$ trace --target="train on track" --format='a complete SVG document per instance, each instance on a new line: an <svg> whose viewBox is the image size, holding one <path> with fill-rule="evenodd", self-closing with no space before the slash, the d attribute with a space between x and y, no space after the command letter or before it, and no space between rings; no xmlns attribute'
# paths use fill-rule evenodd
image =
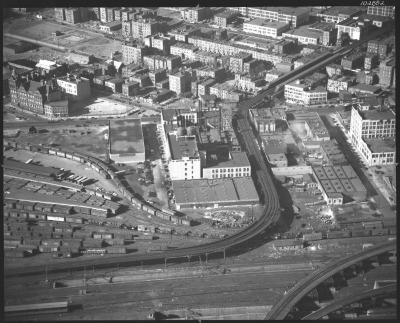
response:
<svg viewBox="0 0 400 323"><path fill-rule="evenodd" d="M4 141L4 147L11 147L15 149L20 149L52 155L72 160L87 165L107 179L111 179L122 195L134 206L138 209L142 210L152 216L156 216L164 220L169 221L175 224L190 226L192 223L192 219L177 211L165 209L160 209L141 199L137 194L133 193L127 188L123 184L114 170L108 165L97 158L80 153L63 150L53 147L48 147L40 145L24 144L18 143L14 141Z"/></svg>

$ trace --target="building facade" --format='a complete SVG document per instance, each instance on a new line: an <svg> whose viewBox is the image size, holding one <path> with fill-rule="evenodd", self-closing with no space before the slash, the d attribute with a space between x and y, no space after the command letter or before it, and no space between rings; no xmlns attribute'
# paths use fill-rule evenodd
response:
<svg viewBox="0 0 400 323"><path fill-rule="evenodd" d="M352 142L363 157L364 161L370 166L395 163L395 145L393 145L396 132L396 122L395 115L392 110L382 111L374 110L360 111L356 108L352 108L350 124L350 136Z"/></svg>
<svg viewBox="0 0 400 323"><path fill-rule="evenodd" d="M243 31L249 33L276 38L282 35L283 32L289 30L289 24L285 22L273 21L269 21L261 19L255 19L251 21L243 23Z"/></svg>

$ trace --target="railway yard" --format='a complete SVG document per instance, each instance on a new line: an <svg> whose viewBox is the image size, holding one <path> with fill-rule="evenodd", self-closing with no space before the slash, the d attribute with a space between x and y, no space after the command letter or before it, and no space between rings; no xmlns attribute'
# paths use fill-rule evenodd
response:
<svg viewBox="0 0 400 323"><path fill-rule="evenodd" d="M398 307L394 292L397 268L397 240L395 165L367 167L351 142L350 119L357 102L305 106L282 102L284 86L324 72L325 68L366 47L366 42L381 35L386 27L370 33L361 40L328 47L297 67L279 75L254 95L248 93L232 106L218 97L219 120L214 120L214 109L205 98L189 100L183 92L167 104L145 103L125 92L112 94L91 84L92 93L84 99L68 102L68 118L40 118L32 112L5 102L3 108L3 209L5 317L7 321L36 320L75 320L244 319L370 318L384 308L390 318ZM43 9L42 16L32 14L12 15L3 25L3 40L7 45L22 41L35 44L36 48L3 59L52 60L62 64L68 61L67 52L94 55L113 64L121 59L121 33L100 33L101 22L90 21L68 24L55 20L54 9ZM230 177L241 177L243 168L243 179L250 181L256 198L240 199L238 191L245 190L244 180L232 186L237 198L232 202L228 185L222 185L214 202L211 191ZM180 10L159 7L159 16L175 18L167 24L180 26ZM259 38L238 32L235 39L255 43ZM271 110L263 122L266 131L261 130L262 110ZM183 72L190 60L182 55ZM193 28L203 26L210 32L208 24L193 23ZM143 54L155 40L148 38ZM220 156L226 147L228 152L227 161ZM232 153L245 155L242 162ZM120 86L132 86L130 78ZM212 129L220 138L211 138ZM351 302L351 295L357 295L357 301ZM188 185L197 181L199 188ZM144 15L155 15L146 9Z"/></svg>

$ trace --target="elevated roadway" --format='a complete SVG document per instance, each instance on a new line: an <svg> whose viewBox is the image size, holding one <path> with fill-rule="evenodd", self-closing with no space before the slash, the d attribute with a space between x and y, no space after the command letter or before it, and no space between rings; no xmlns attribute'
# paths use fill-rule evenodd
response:
<svg viewBox="0 0 400 323"><path fill-rule="evenodd" d="M375 289L365 291L357 295L352 295L332 303L302 318L302 320L315 320L320 319L329 314L342 308L347 305L349 305L368 298L375 298L385 296L392 296L397 294L397 288L396 284L392 284L387 286Z"/></svg>
<svg viewBox="0 0 400 323"><path fill-rule="evenodd" d="M318 270L298 283L290 290L286 294L271 310L266 317L267 320L283 320L289 313L293 306L320 284L335 274L348 267L364 260L396 249L396 241L389 241L389 242L366 250L358 254L334 262L325 267Z"/></svg>

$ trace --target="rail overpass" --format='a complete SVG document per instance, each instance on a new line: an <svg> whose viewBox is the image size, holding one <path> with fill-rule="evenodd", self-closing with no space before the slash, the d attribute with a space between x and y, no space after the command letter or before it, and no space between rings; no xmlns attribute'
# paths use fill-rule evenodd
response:
<svg viewBox="0 0 400 323"><path fill-rule="evenodd" d="M270 320L283 320L288 314L293 306L320 284L335 274L351 266L361 262L364 260L392 251L396 249L396 241L390 241L366 250L358 254L333 262L327 266L316 271L299 282L290 290L286 294L278 303L274 305L270 312L267 315L265 319Z"/></svg>
<svg viewBox="0 0 400 323"><path fill-rule="evenodd" d="M396 297L397 289L397 284L393 284L387 286L375 289L368 290L364 292L357 295L352 295L332 303L327 306L320 309L302 318L302 320L314 320L321 319L338 310L342 308L351 304L359 302L365 299L371 298L375 299L379 297Z"/></svg>

